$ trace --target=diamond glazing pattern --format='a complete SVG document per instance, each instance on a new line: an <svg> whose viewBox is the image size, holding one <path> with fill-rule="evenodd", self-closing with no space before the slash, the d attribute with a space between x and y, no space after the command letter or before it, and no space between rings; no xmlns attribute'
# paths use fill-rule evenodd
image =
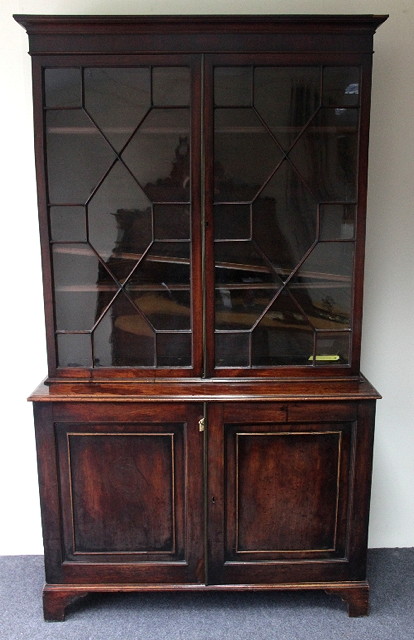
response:
<svg viewBox="0 0 414 640"><path fill-rule="evenodd" d="M190 316L190 253L189 249L190 185L189 156L190 133L189 110L189 69L185 67L46 69L45 74L48 186L53 248L58 357L60 366L187 366L191 365ZM75 360L80 335L82 346L89 335L88 356ZM174 223L175 214L186 230L184 239ZM74 349L68 361L71 343ZM79 309L79 298L85 303ZM176 350L170 347L176 341Z"/></svg>
<svg viewBox="0 0 414 640"><path fill-rule="evenodd" d="M359 68L345 67L247 67L216 67L215 72L215 209L236 222L239 210L244 219L248 208L250 221L243 227L251 231L232 241L231 222L220 222L215 236L216 338L216 367L349 363L353 281L354 239L354 222L357 193L356 170L359 118ZM223 229L228 229L229 241L223 236Z"/></svg>

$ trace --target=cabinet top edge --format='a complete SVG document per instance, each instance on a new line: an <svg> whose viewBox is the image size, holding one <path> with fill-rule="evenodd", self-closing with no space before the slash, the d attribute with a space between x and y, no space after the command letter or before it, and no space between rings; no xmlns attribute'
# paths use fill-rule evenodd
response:
<svg viewBox="0 0 414 640"><path fill-rule="evenodd" d="M41 383L27 399L33 402L198 402L224 402L228 401L247 402L278 402L327 401L346 400L350 401L367 400L376 400L382 398L377 390L362 376L356 380L349 380L320 382L301 380L296 381L288 380L276 382L269 382L258 387L256 383L235 381L218 384L214 381L182 382L174 381L138 383L132 384L119 382L85 383L67 382L49 384Z"/></svg>
<svg viewBox="0 0 414 640"><path fill-rule="evenodd" d="M291 27L296 29L300 26L317 27L322 29L355 28L362 30L374 30L387 19L389 15L359 14L294 14L284 15L269 14L253 15L249 14L203 15L190 14L186 15L68 15L30 14L14 14L13 18L30 33L53 32L59 32L68 33L72 31L79 33L79 28L91 33L96 27L133 27L137 29L161 27L163 25L175 26L179 28L187 29L191 27L207 31L213 28L227 30L233 25L234 29L269 28L276 28L287 29Z"/></svg>

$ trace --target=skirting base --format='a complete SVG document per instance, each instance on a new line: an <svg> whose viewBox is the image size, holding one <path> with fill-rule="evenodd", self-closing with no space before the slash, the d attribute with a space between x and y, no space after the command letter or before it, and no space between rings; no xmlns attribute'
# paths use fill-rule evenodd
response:
<svg viewBox="0 0 414 640"><path fill-rule="evenodd" d="M44 618L48 621L64 621L67 607L78 599L86 596L90 593L140 592L175 591L255 591L304 590L323 590L327 593L337 595L347 604L349 617L356 617L368 615L369 601L369 587L366 581L358 582L320 583L253 585L218 585L186 584L160 585L148 584L142 585L130 584L68 585L58 585L48 584L44 587L43 596Z"/></svg>

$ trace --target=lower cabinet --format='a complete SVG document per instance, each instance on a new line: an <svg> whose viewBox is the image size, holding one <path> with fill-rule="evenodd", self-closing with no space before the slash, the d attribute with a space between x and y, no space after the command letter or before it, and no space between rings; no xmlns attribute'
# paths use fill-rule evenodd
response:
<svg viewBox="0 0 414 640"><path fill-rule="evenodd" d="M71 402L37 402L35 408L47 582L44 591L44 610L46 619L62 620L69 602L90 592L172 589L322 589L337 593L348 602L350 616L367 614L368 596L365 567L375 401L271 402L96 402L79 400Z"/></svg>

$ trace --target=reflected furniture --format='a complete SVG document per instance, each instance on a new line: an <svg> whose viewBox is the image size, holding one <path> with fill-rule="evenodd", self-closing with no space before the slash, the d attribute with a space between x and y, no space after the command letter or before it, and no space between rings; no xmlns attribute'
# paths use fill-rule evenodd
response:
<svg viewBox="0 0 414 640"><path fill-rule="evenodd" d="M49 371L46 379L33 394L46 565L44 613L47 620L62 620L69 603L90 592L320 589L343 597L353 617L368 613L366 554L375 405L378 394L360 372L360 359L369 115L373 34L387 16L18 16L17 21L27 29L32 57L36 159Z"/></svg>

